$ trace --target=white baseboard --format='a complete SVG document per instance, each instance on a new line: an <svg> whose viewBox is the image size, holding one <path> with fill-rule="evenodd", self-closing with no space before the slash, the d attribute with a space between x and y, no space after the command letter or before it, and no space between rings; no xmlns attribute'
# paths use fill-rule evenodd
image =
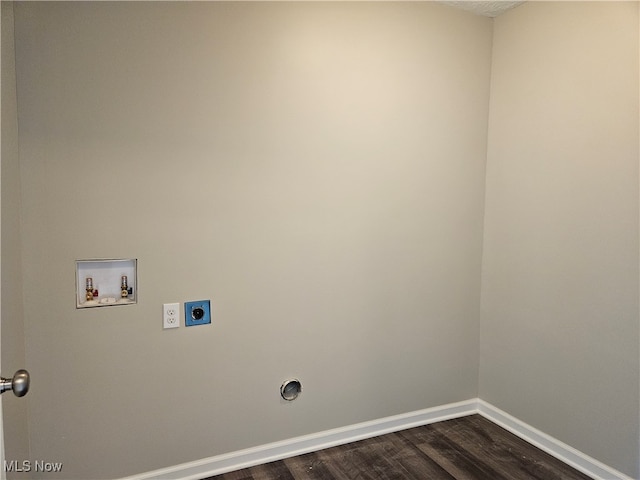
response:
<svg viewBox="0 0 640 480"><path fill-rule="evenodd" d="M596 480L634 480L624 474L588 456L568 445L542 432L484 401L476 398L461 402L454 403L338 428L233 452L127 477L119 480L196 480L327 448L406 429L473 414L479 414L528 442Z"/></svg>
<svg viewBox="0 0 640 480"><path fill-rule="evenodd" d="M597 480L633 480L632 478L602 463L564 443L527 424L481 399L477 399L478 413L498 425L576 469Z"/></svg>
<svg viewBox="0 0 640 480"><path fill-rule="evenodd" d="M469 400L375 420L312 434L229 453L132 476L122 480L146 480L155 479L178 480L196 480L256 465L270 462L327 448L410 428L477 413L477 399Z"/></svg>

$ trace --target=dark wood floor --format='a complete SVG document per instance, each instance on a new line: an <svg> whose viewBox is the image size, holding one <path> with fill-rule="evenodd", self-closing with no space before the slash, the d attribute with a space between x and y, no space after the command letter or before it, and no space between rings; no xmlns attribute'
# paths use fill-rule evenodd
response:
<svg viewBox="0 0 640 480"><path fill-rule="evenodd" d="M402 480L406 479L421 480L532 480L589 480L590 478L524 441L479 415L473 415L393 433L237 471L209 478L208 480Z"/></svg>

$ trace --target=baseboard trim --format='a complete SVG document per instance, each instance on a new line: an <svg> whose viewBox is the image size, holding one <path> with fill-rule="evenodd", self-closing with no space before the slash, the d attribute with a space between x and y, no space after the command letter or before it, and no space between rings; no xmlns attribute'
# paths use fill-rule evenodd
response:
<svg viewBox="0 0 640 480"><path fill-rule="evenodd" d="M212 457L128 477L120 480L146 480L155 479L178 480L196 480L236 470L287 458L327 448L410 428L477 413L477 398L464 401L393 416L294 438Z"/></svg>
<svg viewBox="0 0 640 480"><path fill-rule="evenodd" d="M241 450L127 477L119 480L196 480L323 449L423 425L474 414L479 414L528 442L596 480L633 480L632 478L598 461L516 418L483 400L476 398L468 400L374 420Z"/></svg>
<svg viewBox="0 0 640 480"><path fill-rule="evenodd" d="M585 474L597 480L633 480L632 478L612 468L560 441L531 426L481 399L477 399L478 413L494 423L504 428L519 437Z"/></svg>

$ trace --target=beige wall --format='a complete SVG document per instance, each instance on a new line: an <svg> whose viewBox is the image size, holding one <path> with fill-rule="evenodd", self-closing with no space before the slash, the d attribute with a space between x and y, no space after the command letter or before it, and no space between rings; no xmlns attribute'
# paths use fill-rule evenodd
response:
<svg viewBox="0 0 640 480"><path fill-rule="evenodd" d="M26 367L23 319L21 249L20 209L21 201L18 143L14 39L14 23L13 5L9 2L2 2L1 7L2 52L1 79L2 132L1 143L1 216L2 220L1 237L1 298L2 338L1 353L2 375L9 377L17 370ZM7 393L3 398L3 424L5 439L5 456L7 460L29 458L27 430L27 403L25 398L20 399Z"/></svg>
<svg viewBox="0 0 640 480"><path fill-rule="evenodd" d="M638 47L638 2L529 2L496 19L494 31L487 176L482 295L480 397L549 434L637 479L638 471L639 342L638 331L638 162L639 158Z"/></svg>
<svg viewBox="0 0 640 480"><path fill-rule="evenodd" d="M480 277L491 36L491 20L431 3L24 3L15 5L23 210L23 261L27 358L35 383L29 398L32 458L64 462L63 478L119 477L340 426L477 397ZM138 257L139 303L131 307L75 310L75 259ZM161 330L161 303L211 298L213 325L168 331ZM289 405L279 400L279 383L294 375L304 384L304 396Z"/></svg>
<svg viewBox="0 0 640 480"><path fill-rule="evenodd" d="M22 3L15 5L21 181L17 179L17 151L5 156L5 107L7 54L3 35L2 269L3 371L7 338L21 338L20 322L23 304L5 299L25 295L26 362L17 349L15 370L26 364L34 378L33 390L17 408L29 405L31 458L65 462L62 478L110 478L151 470L263 443L478 396L613 467L637 478L639 390L638 93L638 2L530 2L496 19L491 61L492 21L431 3ZM76 311L74 260L97 257L137 257L141 299L136 306ZM161 330L161 304L211 298L214 320L212 326ZM302 398L288 405L277 397L280 382L297 375L305 386ZM24 456L27 438L10 436L7 449ZM22 237L13 200L18 205L22 189ZM15 286L5 282L6 275L25 278Z"/></svg>

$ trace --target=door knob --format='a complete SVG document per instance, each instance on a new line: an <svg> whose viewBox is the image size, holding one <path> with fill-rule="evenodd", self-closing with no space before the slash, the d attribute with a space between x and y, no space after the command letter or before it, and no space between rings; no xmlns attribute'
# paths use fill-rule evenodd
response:
<svg viewBox="0 0 640 480"><path fill-rule="evenodd" d="M0 394L4 393L5 391L12 390L17 397L21 397L27 394L28 390L29 390L30 378L28 371L23 369L20 369L15 373L13 377L8 379L6 378L0 377Z"/></svg>

